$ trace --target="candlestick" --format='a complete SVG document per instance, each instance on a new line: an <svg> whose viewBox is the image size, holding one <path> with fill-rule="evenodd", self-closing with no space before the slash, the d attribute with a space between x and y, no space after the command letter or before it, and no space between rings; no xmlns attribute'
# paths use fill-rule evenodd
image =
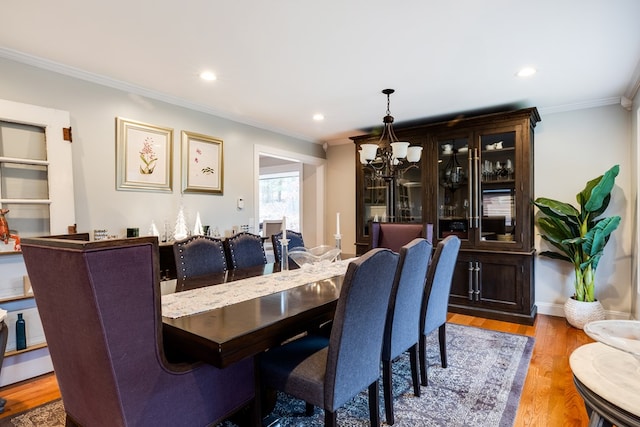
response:
<svg viewBox="0 0 640 427"><path fill-rule="evenodd" d="M280 263L281 267L281 271L285 271L289 270L289 266L288 259L289 261L288 252L288 247L289 239L283 238L279 240L281 245L281 258Z"/></svg>
<svg viewBox="0 0 640 427"><path fill-rule="evenodd" d="M336 235L340 235L340 214L341 213L337 212L336 217Z"/></svg>
<svg viewBox="0 0 640 427"><path fill-rule="evenodd" d="M282 238L286 240L287 239L286 230L286 218L287 217L283 216L282 223Z"/></svg>
<svg viewBox="0 0 640 427"><path fill-rule="evenodd" d="M335 244L336 248L340 250L336 258L336 260L341 260L341 235L337 233L334 236L335 240Z"/></svg>

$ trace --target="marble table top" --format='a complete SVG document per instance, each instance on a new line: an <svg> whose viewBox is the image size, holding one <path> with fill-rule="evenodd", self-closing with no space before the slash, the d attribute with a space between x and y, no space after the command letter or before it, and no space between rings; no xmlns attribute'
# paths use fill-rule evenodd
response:
<svg viewBox="0 0 640 427"><path fill-rule="evenodd" d="M279 292L321 280L345 274L348 264L354 259L347 259L328 263L308 264L299 269L279 272L268 275L249 278L217 285L180 292L162 295L162 316L170 318L177 318L218 308L255 298Z"/></svg>
<svg viewBox="0 0 640 427"><path fill-rule="evenodd" d="M612 404L635 415L640 416L640 361L630 354L601 343L597 342L581 346L572 353L569 360L574 376L589 389Z"/></svg>

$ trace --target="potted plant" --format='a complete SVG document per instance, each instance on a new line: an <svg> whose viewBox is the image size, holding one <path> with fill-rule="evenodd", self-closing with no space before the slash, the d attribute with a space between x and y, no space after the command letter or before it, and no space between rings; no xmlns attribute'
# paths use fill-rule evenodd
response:
<svg viewBox="0 0 640 427"><path fill-rule="evenodd" d="M568 262L573 265L575 276L575 294L565 303L565 316L571 325L581 329L588 321L604 319L604 310L595 295L595 274L605 247L612 233L618 226L621 220L620 216L601 217L609 204L615 179L619 172L619 165L615 165L602 175L587 182L585 187L576 197L579 209L570 204L543 197L537 198L533 203L541 210L536 222L541 232L541 237L557 250L553 251L543 251L539 255Z"/></svg>

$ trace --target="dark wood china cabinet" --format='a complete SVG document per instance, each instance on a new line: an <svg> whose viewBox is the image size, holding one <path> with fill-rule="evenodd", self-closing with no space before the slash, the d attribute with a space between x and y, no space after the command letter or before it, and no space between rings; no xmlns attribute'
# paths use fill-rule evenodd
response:
<svg viewBox="0 0 640 427"><path fill-rule="evenodd" d="M361 164L356 152L356 250L361 255L369 246L369 225L372 220L395 222L421 222L434 224L434 243L453 233L463 240L453 280L449 306L449 311L532 325L537 311L534 296L534 220L531 200L534 194L533 164L534 128L541 119L535 107L518 110L395 129L398 138L423 147L420 163L390 178L380 178L371 167ZM378 142L378 135L353 136L357 152L362 144Z"/></svg>

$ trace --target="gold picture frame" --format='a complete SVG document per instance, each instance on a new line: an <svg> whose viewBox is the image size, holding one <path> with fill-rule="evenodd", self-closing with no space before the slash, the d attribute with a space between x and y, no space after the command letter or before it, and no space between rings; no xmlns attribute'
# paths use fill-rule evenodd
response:
<svg viewBox="0 0 640 427"><path fill-rule="evenodd" d="M223 194L224 174L223 149L223 142L221 139L205 135L187 131L182 131L181 135L182 145L182 191L185 193L198 193Z"/></svg>
<svg viewBox="0 0 640 427"><path fill-rule="evenodd" d="M137 190L167 192L172 192L172 175L173 129L116 117L116 160L117 190Z"/></svg>

